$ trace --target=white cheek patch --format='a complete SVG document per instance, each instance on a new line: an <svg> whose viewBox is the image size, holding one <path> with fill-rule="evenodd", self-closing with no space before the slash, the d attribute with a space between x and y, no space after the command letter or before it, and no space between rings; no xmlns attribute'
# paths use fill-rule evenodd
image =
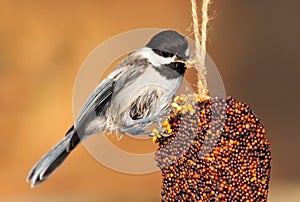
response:
<svg viewBox="0 0 300 202"><path fill-rule="evenodd" d="M188 59L190 52L189 47L188 47L185 52L185 55Z"/></svg>
<svg viewBox="0 0 300 202"><path fill-rule="evenodd" d="M173 57L167 57L169 58L162 57L156 54L151 48L146 47L140 50L136 53L146 58L155 66L159 66L163 64L171 64L169 63L174 62L175 56Z"/></svg>

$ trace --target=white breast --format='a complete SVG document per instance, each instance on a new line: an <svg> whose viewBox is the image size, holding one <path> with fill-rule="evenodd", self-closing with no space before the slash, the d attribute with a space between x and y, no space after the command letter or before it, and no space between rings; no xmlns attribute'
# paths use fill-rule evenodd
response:
<svg viewBox="0 0 300 202"><path fill-rule="evenodd" d="M126 106L134 101L135 98L143 93L145 93L149 90L155 88L156 88L160 91L166 92L164 93L167 94L172 94L176 93L179 88L183 78L182 77L170 80L166 80L166 78L160 75L154 68L150 67L148 67L142 75L135 81L132 84L121 90L122 92L118 94L118 100L122 100L123 104Z"/></svg>

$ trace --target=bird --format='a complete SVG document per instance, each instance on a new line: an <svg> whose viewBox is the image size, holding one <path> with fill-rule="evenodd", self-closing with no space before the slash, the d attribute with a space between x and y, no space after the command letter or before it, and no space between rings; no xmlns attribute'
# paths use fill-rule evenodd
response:
<svg viewBox="0 0 300 202"><path fill-rule="evenodd" d="M154 35L145 46L130 53L117 65L107 77L100 82L84 104L73 125L67 132L63 139L59 142L34 165L29 174L26 180L30 183L33 188L45 181L67 157L79 143L91 135L110 131L115 131L116 133L137 135L146 134L150 134L148 127L154 123L159 124L163 115L167 113L170 105L183 80L187 68L185 63L189 58L190 53L188 41L185 36L173 30L164 30Z"/></svg>

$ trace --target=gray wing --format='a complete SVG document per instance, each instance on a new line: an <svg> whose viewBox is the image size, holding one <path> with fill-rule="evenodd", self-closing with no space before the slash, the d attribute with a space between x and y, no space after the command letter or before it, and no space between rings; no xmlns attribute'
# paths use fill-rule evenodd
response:
<svg viewBox="0 0 300 202"><path fill-rule="evenodd" d="M112 96L116 94L124 87L131 84L138 77L144 72L146 68L149 64L148 60L144 58L131 57L129 55L118 65L114 71L109 74L107 78L102 81L96 88L87 100L79 114L76 120L75 126L76 130L81 130L85 128L89 122L95 119L96 115L100 113L105 109L107 105L111 104Z"/></svg>
<svg viewBox="0 0 300 202"><path fill-rule="evenodd" d="M84 129L87 124L95 117L96 113L97 110L101 110L111 99L112 93L113 93L114 83L114 78L104 79L96 88L87 100L80 112L76 120L75 125L76 130L79 130Z"/></svg>

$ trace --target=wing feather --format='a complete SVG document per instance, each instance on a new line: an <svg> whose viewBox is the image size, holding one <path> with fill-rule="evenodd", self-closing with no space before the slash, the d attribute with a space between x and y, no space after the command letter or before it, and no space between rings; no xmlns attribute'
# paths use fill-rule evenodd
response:
<svg viewBox="0 0 300 202"><path fill-rule="evenodd" d="M96 115L99 115L106 110L103 109L106 108L108 104L112 104L111 103L113 95L115 95L120 92L120 90L135 81L137 77L139 77L145 70L149 63L147 59L139 57L131 57L129 55L116 67L114 71L109 74L107 78L102 81L95 89L87 100L79 114L76 120L76 125L75 123L76 130L80 130L85 128L89 122L96 118Z"/></svg>

